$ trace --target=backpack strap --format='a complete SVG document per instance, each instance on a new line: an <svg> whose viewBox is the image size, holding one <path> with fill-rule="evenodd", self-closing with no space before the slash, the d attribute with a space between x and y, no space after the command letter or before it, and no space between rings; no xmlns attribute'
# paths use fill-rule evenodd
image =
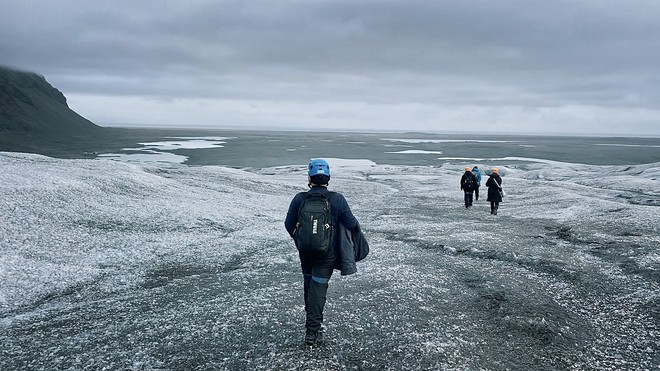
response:
<svg viewBox="0 0 660 371"><path fill-rule="evenodd" d="M317 196L321 196L329 200L338 192L329 191L325 193L311 193L311 191L306 191L308 192L301 192L305 199L309 199L311 197Z"/></svg>

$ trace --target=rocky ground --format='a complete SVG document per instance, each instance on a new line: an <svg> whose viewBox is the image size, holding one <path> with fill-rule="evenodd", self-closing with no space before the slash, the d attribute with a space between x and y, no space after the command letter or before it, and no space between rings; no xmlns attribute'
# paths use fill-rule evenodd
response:
<svg viewBox="0 0 660 371"><path fill-rule="evenodd" d="M353 276L331 278L326 309L327 334L320 348L303 350L302 280L295 250L282 224L290 199L306 185L302 166L244 170L210 166L138 165L101 160L62 160L33 155L0 153L0 369L292 369L333 370L486 369L657 370L660 366L660 193L660 164L623 167L556 164L512 165L503 169L507 195L498 216L491 216L483 198L466 211L458 184L463 167L447 165L434 169L346 162L334 170L331 187L345 194L371 245L371 253Z"/></svg>

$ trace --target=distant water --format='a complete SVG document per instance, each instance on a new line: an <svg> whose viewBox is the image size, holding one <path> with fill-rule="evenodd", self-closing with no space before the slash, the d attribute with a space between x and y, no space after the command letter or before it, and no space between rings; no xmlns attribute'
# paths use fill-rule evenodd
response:
<svg viewBox="0 0 660 371"><path fill-rule="evenodd" d="M660 162L660 138L581 137L533 136L502 136L419 133L334 133L243 131L206 131L201 134L195 131L181 132L172 137L172 132L153 130L153 137L99 156L127 161L179 162L191 165L216 165L257 168L287 165L304 164L311 158L317 157L371 160L377 164L435 166L447 163L485 164L490 165L538 162L559 162L595 165L631 165Z"/></svg>

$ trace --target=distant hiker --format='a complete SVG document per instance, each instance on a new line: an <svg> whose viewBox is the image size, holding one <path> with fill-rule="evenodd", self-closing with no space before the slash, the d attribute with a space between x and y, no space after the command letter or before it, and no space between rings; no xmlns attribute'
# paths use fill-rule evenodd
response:
<svg viewBox="0 0 660 371"><path fill-rule="evenodd" d="M477 179L473 173L471 172L471 168L468 166L464 168L465 172L461 178L460 183L460 187L464 192L464 197L465 207L468 208L473 205L473 193L476 189Z"/></svg>
<svg viewBox="0 0 660 371"><path fill-rule="evenodd" d="M342 276L357 272L355 262L364 258L368 252L368 244L361 231L358 221L353 214L344 196L337 192L332 192L327 189L330 178L329 164L324 159L312 159L308 166L308 183L309 191L298 193L291 201L285 221L285 228L294 240L299 253L304 282L304 297L306 316L306 331L304 341L306 347L313 347L322 339L322 332L323 313L329 281L334 269L340 270Z"/></svg>
<svg viewBox="0 0 660 371"><path fill-rule="evenodd" d="M497 211L499 207L499 203L502 202L502 189L501 185L502 183L502 179L499 175L499 168L492 168L491 173L489 178L485 184L488 188L488 192L487 201L490 201L491 205L491 215L497 215Z"/></svg>
<svg viewBox="0 0 660 371"><path fill-rule="evenodd" d="M479 171L478 166L475 165L472 169L471 173L472 172L475 175L476 179L476 185L475 192L474 197L475 195L475 200L478 200L479 198L479 190L482 177L480 170Z"/></svg>

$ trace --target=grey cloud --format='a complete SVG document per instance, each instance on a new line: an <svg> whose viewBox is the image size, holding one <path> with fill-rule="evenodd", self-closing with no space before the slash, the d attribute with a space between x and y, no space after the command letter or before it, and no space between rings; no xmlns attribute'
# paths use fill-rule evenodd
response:
<svg viewBox="0 0 660 371"><path fill-rule="evenodd" d="M660 3L653 1L620 2L600 1L379 1L237 1L137 2L124 0L99 3L72 1L46 2L27 0L10 4L0 18L0 63L36 70L73 92L118 95L142 95L167 99L181 97L347 101L383 103L419 102L446 105L474 105L548 107L575 104L659 109L658 68L660 64Z"/></svg>

